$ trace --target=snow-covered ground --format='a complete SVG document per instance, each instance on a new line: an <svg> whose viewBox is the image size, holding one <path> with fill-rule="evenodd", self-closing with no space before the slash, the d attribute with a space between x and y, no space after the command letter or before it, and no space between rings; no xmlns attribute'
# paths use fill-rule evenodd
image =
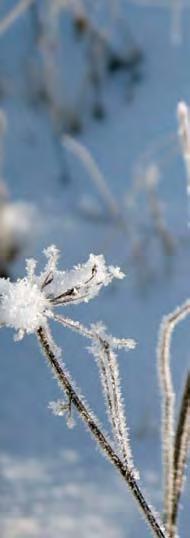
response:
<svg viewBox="0 0 190 538"><path fill-rule="evenodd" d="M86 324L102 320L115 336L136 338L138 345L134 351L120 353L120 367L123 393L136 466L139 470L143 487L152 504L160 511L162 500L161 486L160 405L155 350L161 317L189 297L190 244L185 172L177 138L176 106L179 100L190 102L189 37L190 11L186 8L182 22L182 42L177 48L172 45L170 37L170 12L163 8L142 7L123 1L122 6L129 25L144 55L141 81L135 85L134 95L130 97L126 74L118 74L105 81L103 92L106 114L104 121L98 122L86 114L83 130L77 137L91 152L107 180L109 187L121 209L123 222L118 225L108 216L104 203L77 157L62 149L54 135L45 107L32 102L30 91L29 65L34 57L32 29L29 13L24 15L0 39L0 86L2 90L1 105L7 116L7 127L4 149L5 154L3 175L13 199L36 204L40 218L39 234L26 250L26 256L35 256L39 261L39 269L43 266L42 249L53 243L62 251L60 265L69 268L74 264L85 261L91 251L95 254L103 253L108 263L118 265L127 273L126 278L104 289L99 296L89 303L69 308L68 315ZM63 418L53 416L48 408L48 402L60 397L60 393L41 355L34 336L28 336L22 342L14 343L12 331L1 329L0 417L1 421L0 450L1 483L0 490L0 533L2 538L73 538L77 535L82 538L128 538L147 537L149 532L124 484L115 471L99 452L76 416L76 428L68 430ZM147 246L146 240L136 257L132 251L132 241L139 237L147 217L146 197L141 193L136 201L128 197L137 168L142 163L155 162L160 168L160 180L158 184L158 195L164 206L166 223L174 243L172 256L165 256L159 237ZM64 352L64 360L92 408L108 429L99 379L95 363L85 348L85 341L80 337L54 324L52 328L55 339ZM189 327L187 319L177 330L173 340L172 361L175 385L179 397L189 363ZM65 76L72 95L76 92L76 68L80 51L70 33L68 21L62 20L65 34ZM189 471L180 514L180 537L187 538L190 530L189 497ZM11 269L13 279L24 274L24 256ZM1 8L1 17L6 12L5 1ZM151 237L151 231L147 225L147 237ZM9 1L9 9L15 1Z"/></svg>

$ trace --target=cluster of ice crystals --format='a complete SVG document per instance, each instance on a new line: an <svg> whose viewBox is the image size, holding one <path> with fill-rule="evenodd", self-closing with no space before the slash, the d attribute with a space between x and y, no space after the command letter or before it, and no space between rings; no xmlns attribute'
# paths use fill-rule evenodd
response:
<svg viewBox="0 0 190 538"><path fill-rule="evenodd" d="M0 322L6 325L19 331L19 337L21 337L23 333L33 333L40 325L44 324L44 318L45 320L44 312L47 307L47 301L45 295L40 290L36 284L32 284L26 277L25 279L19 280L15 283L1 279L0 284Z"/></svg>
<svg viewBox="0 0 190 538"><path fill-rule="evenodd" d="M87 302L98 294L102 286L106 286L111 282L114 277L119 278L123 278L123 273L117 268L107 266L102 255L96 256L91 254L87 262L82 265L78 265L69 271L57 271L57 263L59 252L55 246L50 246L44 252L47 262L43 271L39 276L35 275L36 262L33 258L26 261L26 277L18 280L14 283L4 279L0 279L0 323L15 329L19 332L19 339L26 333L30 333L34 332L42 325L46 324L46 318L53 317L53 307L74 303Z"/></svg>
<svg viewBox="0 0 190 538"><path fill-rule="evenodd" d="M58 401L53 401L49 402L48 407L52 412L55 416L63 416L68 410L68 404L63 400L56 400Z"/></svg>
<svg viewBox="0 0 190 538"><path fill-rule="evenodd" d="M74 268L67 272L54 270L53 279L51 283L48 287L48 289L50 296L55 298L66 293L69 290L74 292L63 299L63 297L57 300L57 304L63 303L66 304L73 302L78 303L83 302L87 302L98 294L102 286L106 286L111 282L113 278L123 278L124 275L117 270L117 274L114 274L113 268L106 266L105 260L102 255L97 256L90 254L88 261L84 264L75 266ZM55 300L54 304L56 304Z"/></svg>
<svg viewBox="0 0 190 538"><path fill-rule="evenodd" d="M55 245L50 245L50 246L43 250L43 252L48 261L45 267L45 271L47 272L52 271L54 272L56 269L57 263L59 256L59 251L56 247Z"/></svg>
<svg viewBox="0 0 190 538"><path fill-rule="evenodd" d="M48 406L52 413L57 416L61 416L65 415L66 422L67 426L69 429L73 429L75 425L75 421L73 418L71 411L71 407L69 403L65 403L65 401L63 400L59 400L55 401L51 401Z"/></svg>
<svg viewBox="0 0 190 538"><path fill-rule="evenodd" d="M26 260L26 270L28 278L32 281L35 274L35 271L37 263L35 259L31 258L27 259Z"/></svg>
<svg viewBox="0 0 190 538"><path fill-rule="evenodd" d="M120 269L117 265L116 267L114 266L109 266L109 270L113 277L118 279L122 279L126 276L125 275Z"/></svg>

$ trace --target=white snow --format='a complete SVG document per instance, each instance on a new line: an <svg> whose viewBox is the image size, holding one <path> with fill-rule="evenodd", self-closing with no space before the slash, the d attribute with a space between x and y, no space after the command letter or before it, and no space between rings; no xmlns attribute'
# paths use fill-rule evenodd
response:
<svg viewBox="0 0 190 538"><path fill-rule="evenodd" d="M2 279L0 279L0 323L9 327L13 328L18 331L21 338L24 332L29 333L35 332L40 326L44 324L44 311L47 307L47 301L45 295L40 290L36 284L32 284L26 279L19 280L15 283Z"/></svg>

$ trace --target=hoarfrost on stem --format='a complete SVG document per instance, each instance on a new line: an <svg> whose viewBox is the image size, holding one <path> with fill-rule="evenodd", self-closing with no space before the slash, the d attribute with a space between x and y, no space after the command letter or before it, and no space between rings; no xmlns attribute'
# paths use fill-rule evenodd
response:
<svg viewBox="0 0 190 538"><path fill-rule="evenodd" d="M75 424L72 413L73 409L76 410L101 449L120 473L128 485L144 515L154 535L158 538L165 538L164 532L157 517L147 502L137 483L138 474L134 466L120 387L119 372L115 350L123 347L133 349L136 343L131 339L119 339L107 334L104 326L100 323L86 327L79 322L54 314L54 307L72 303L86 302L98 294L102 286L107 286L114 277L123 278L123 273L117 268L106 266L104 257L91 255L86 263L75 267L69 271L57 271L58 250L53 246L44 251L47 261L44 269L39 275L35 275L36 265L36 260L27 260L26 267L26 276L14 283L4 279L0 279L0 324L16 329L18 338L22 338L25 333L35 333L47 361L61 389L66 397L66 401L50 402L49 407L57 416L65 415L67 426L72 429ZM76 331L91 340L91 351L97 360L100 372L108 415L112 428L113 439L111 443L103 432L102 428L75 386L70 376L60 358L61 353L54 342L48 326L48 318L53 319L67 327ZM114 440L116 446L116 450L111 446Z"/></svg>

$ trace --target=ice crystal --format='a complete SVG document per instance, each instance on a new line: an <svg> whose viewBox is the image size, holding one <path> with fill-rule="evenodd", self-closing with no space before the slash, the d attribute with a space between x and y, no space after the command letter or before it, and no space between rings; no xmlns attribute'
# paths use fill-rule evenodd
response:
<svg viewBox="0 0 190 538"><path fill-rule="evenodd" d="M30 279L24 278L14 283L4 279L0 279L0 322L19 331L19 337L22 337L23 332L30 333L34 332L41 324L44 324L44 312L48 305L46 297L40 290L36 284L31 284Z"/></svg>
<svg viewBox="0 0 190 538"><path fill-rule="evenodd" d="M63 416L68 410L68 404L63 400L56 400L58 401L53 401L49 402L48 407L52 412L55 416Z"/></svg>
<svg viewBox="0 0 190 538"><path fill-rule="evenodd" d="M75 421L72 415L72 410L71 401L68 400L67 404L64 400L59 400L61 399L58 400L49 402L48 408L50 409L55 416L65 416L66 423L68 428L71 429L73 429L75 425Z"/></svg>
<svg viewBox="0 0 190 538"><path fill-rule="evenodd" d="M123 271L122 273L119 267L110 266L109 268L110 272L113 276L114 277L119 279L123 279L125 275L124 275Z"/></svg>

